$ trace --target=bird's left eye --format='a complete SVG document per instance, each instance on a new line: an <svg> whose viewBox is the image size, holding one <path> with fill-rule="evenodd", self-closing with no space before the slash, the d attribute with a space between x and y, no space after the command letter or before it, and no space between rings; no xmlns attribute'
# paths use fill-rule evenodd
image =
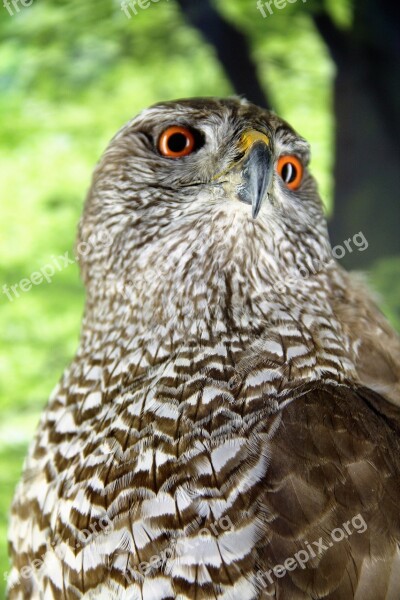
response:
<svg viewBox="0 0 400 600"><path fill-rule="evenodd" d="M296 156L288 155L284 155L279 158L277 166L277 171L280 176L286 185L290 190L294 190L298 189L301 184L303 177L304 168L301 162Z"/></svg>
<svg viewBox="0 0 400 600"><path fill-rule="evenodd" d="M164 156L171 158L179 158L188 155L194 151L195 147L195 137L193 133L189 128L182 126L170 126L162 133L158 141L158 151Z"/></svg>

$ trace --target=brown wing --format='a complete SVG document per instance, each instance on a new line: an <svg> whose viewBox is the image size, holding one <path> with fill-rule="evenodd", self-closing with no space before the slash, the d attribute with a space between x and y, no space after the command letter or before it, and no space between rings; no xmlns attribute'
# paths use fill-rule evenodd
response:
<svg viewBox="0 0 400 600"><path fill-rule="evenodd" d="M347 281L346 296L342 296L339 292L332 300L334 311L345 332L353 343L354 354L353 359L359 380L363 386L370 388L400 408L400 338L390 326L371 298L370 293L362 281L349 274L342 272Z"/></svg>
<svg viewBox="0 0 400 600"><path fill-rule="evenodd" d="M290 600L322 598L332 600L394 600L400 598L400 556L399 551L400 529L400 411L369 390L342 386L338 388L326 386L308 392L285 407L281 425L271 442L271 456L261 507L267 530L263 545L258 551L260 597ZM278 565L286 566L284 576Z"/></svg>

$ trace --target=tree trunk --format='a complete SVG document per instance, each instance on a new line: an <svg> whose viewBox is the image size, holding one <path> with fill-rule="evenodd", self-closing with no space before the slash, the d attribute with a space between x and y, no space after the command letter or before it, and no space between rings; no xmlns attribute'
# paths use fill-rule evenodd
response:
<svg viewBox="0 0 400 600"><path fill-rule="evenodd" d="M203 0L196 2L192 0L177 0L180 7L188 22L198 29L206 40L213 46L222 65L236 93L244 96L250 101L260 106L267 107L271 106L258 78L255 66L250 56L249 50L245 36L231 24L224 20L208 0Z"/></svg>
<svg viewBox="0 0 400 600"><path fill-rule="evenodd" d="M326 13L315 15L314 20L329 49L337 67L334 95L334 106L336 122L336 143L334 177L335 186L334 215L330 225L331 240L334 246L342 243L361 231L368 241L368 250L347 252L342 262L346 266L352 268L365 268L377 259L400 253L400 209L399 192L400 186L399 103L399 48L395 28L398 21L397 8L385 0L356 0L353 30L347 36L337 30Z"/></svg>

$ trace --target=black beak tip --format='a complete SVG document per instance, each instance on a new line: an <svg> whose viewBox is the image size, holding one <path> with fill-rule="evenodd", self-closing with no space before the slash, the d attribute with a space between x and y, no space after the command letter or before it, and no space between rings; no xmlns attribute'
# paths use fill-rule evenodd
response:
<svg viewBox="0 0 400 600"><path fill-rule="evenodd" d="M261 202L260 202L257 207L256 203L253 203L252 208L252 218L255 219L256 219L260 211L261 207Z"/></svg>

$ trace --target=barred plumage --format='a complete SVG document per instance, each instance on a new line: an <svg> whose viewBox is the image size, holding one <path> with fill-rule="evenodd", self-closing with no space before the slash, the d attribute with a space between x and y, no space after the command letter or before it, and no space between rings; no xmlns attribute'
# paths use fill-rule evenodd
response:
<svg viewBox="0 0 400 600"><path fill-rule="evenodd" d="M326 227L314 180L308 172L309 146L282 119L243 100L199 99L162 103L144 111L116 135L96 169L77 240L91 248L80 259L88 297L79 348L43 414L12 508L10 543L13 566L9 581L9 599L123 598L127 600L205 599L396 599L400 592L400 441L400 343L362 287L332 260ZM266 144L272 166L282 154L298 156L306 168L300 188L292 192L274 172L256 219L241 195L250 177L243 167L260 144ZM187 126L199 134L195 152L172 160L157 151L157 138L169 125ZM309 556L304 566L287 562L303 549ZM248 131L257 131L265 141L252 137L244 150L241 141ZM347 535L337 542L329 535L339 527ZM354 530L356 517L366 525L363 532ZM287 564L284 576L277 566Z"/></svg>

